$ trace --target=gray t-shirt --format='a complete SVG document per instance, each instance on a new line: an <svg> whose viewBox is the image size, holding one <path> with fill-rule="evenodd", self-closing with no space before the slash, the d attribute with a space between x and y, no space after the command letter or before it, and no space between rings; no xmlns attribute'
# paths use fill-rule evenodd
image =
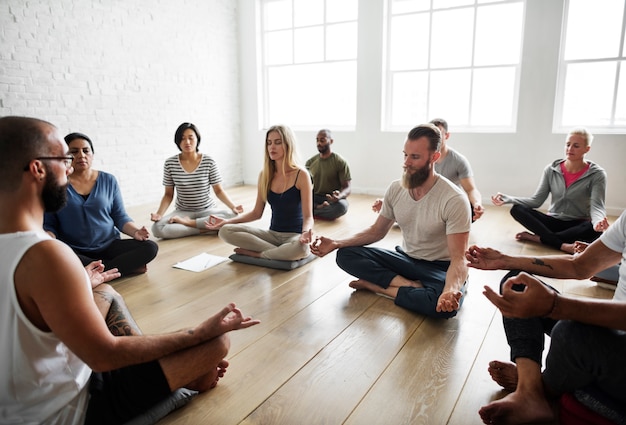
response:
<svg viewBox="0 0 626 425"><path fill-rule="evenodd" d="M392 182L385 193L381 215L393 221L397 222L402 231L403 239L403 249L411 257L430 261L439 260L450 260L450 256L447 243L447 235L469 232L471 225L471 210L467 196L461 189L444 177L439 176L437 182L425 196L417 201L412 199L407 189L403 188L399 180Z"/></svg>
<svg viewBox="0 0 626 425"><path fill-rule="evenodd" d="M442 175L458 186L460 186L460 181L466 178L473 177L473 172L470 164L466 157L448 146L448 152L445 158L438 160L435 164L435 171L441 175Z"/></svg>

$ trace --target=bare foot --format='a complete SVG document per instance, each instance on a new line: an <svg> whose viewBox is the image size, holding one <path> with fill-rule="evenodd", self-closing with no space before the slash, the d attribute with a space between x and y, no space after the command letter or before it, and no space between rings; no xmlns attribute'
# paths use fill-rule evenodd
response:
<svg viewBox="0 0 626 425"><path fill-rule="evenodd" d="M182 224L189 227L196 227L196 221L188 217L185 217L173 216L169 219L169 223L175 223Z"/></svg>
<svg viewBox="0 0 626 425"><path fill-rule="evenodd" d="M524 231L520 232L515 235L516 240L523 241L529 241L533 242L540 243L540 237L534 234Z"/></svg>
<svg viewBox="0 0 626 425"><path fill-rule="evenodd" d="M363 279L359 279L349 282L349 286L354 289L359 290L369 290L369 286L372 283L362 280Z"/></svg>
<svg viewBox="0 0 626 425"><path fill-rule="evenodd" d="M239 248L235 248L234 251L237 254L244 255L257 258L261 258L261 256L260 252L250 250L237 247Z"/></svg>
<svg viewBox="0 0 626 425"><path fill-rule="evenodd" d="M561 250L562 251L570 254L574 254L578 252L577 249L576 243L563 243L560 248Z"/></svg>
<svg viewBox="0 0 626 425"><path fill-rule="evenodd" d="M320 204L316 205L315 209L321 209L329 206L330 204L329 205L328 201L325 201Z"/></svg>
<svg viewBox="0 0 626 425"><path fill-rule="evenodd" d="M509 425L545 422L553 422L555 419L555 414L542 392L530 392L526 394L522 394L518 392L514 392L501 399L484 406L479 410L479 414L484 424L505 424Z"/></svg>
<svg viewBox="0 0 626 425"><path fill-rule="evenodd" d="M222 359L218 364L215 370L212 371L203 376L200 377L186 385L187 388L201 392L207 391L216 387L220 378L221 378L225 375L227 367L229 366L229 362L226 359Z"/></svg>
<svg viewBox="0 0 626 425"><path fill-rule="evenodd" d="M146 273L148 269L146 264L143 266L138 268L132 271L131 274L141 274Z"/></svg>
<svg viewBox="0 0 626 425"><path fill-rule="evenodd" d="M517 366L512 363L494 360L489 363L488 371L494 381L508 391L512 392L516 390L518 378L517 370Z"/></svg>

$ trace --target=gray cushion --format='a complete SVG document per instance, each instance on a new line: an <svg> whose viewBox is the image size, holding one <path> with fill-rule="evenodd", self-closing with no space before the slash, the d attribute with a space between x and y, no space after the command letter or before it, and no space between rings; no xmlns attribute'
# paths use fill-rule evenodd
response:
<svg viewBox="0 0 626 425"><path fill-rule="evenodd" d="M261 258L257 258L245 255L233 254L228 257L233 261L271 268L286 270L291 270L302 266L317 258L316 256L312 254L302 259L293 261L273 260Z"/></svg>
<svg viewBox="0 0 626 425"><path fill-rule="evenodd" d="M199 392L185 388L180 388L175 391L166 399L152 407L151 409L128 422L124 425L150 425L154 424L171 412L187 404Z"/></svg>

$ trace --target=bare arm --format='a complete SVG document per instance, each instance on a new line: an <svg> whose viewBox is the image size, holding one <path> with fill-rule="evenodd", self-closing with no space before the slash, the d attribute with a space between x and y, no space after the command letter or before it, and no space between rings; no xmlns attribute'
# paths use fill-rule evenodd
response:
<svg viewBox="0 0 626 425"><path fill-rule="evenodd" d="M194 346L231 330L251 326L259 322L238 315L234 306L229 304L228 309L234 312L234 318L224 316L225 309L195 327L164 335L116 337L112 335L94 301L93 294L84 269L69 247L57 241L45 241L36 245L28 251L16 269L15 278L19 301L26 315L33 324L43 331L51 331L95 371L105 371L133 364L154 360L176 351ZM53 269L48 266L55 263Z"/></svg>
<svg viewBox="0 0 626 425"><path fill-rule="evenodd" d="M460 305L459 302L462 295L460 291L468 276L468 269L464 257L468 245L469 237L469 232L451 234L447 235L447 239L451 262L446 274L445 286L443 290L442 294L439 298L436 309L438 312L443 311L451 312L458 309Z"/></svg>
<svg viewBox="0 0 626 425"><path fill-rule="evenodd" d="M467 194L469 200L472 207L473 207L474 215L473 219L475 220L479 219L482 215L484 211L482 204L482 197L475 184L473 177L468 177L460 180L461 185Z"/></svg>
<svg viewBox="0 0 626 425"><path fill-rule="evenodd" d="M159 221L163 216L167 210L171 203L174 197L174 186L166 186L164 194L161 201L158 209L156 213L151 213L151 221Z"/></svg>
<svg viewBox="0 0 626 425"><path fill-rule="evenodd" d="M221 184L213 184L212 187L214 191L217 198L223 203L231 209L233 213L238 214L243 212L243 208L242 205L235 206L235 205L231 200L226 192L222 187Z"/></svg>
<svg viewBox="0 0 626 425"><path fill-rule="evenodd" d="M141 241L149 239L150 235L149 232L145 226L140 227L135 223L131 221L126 223L121 230L125 234L137 240Z"/></svg>
<svg viewBox="0 0 626 425"><path fill-rule="evenodd" d="M611 250L600 240L596 240L579 255L558 255L537 257L525 256L509 256L490 248L482 248L472 245L466 253L469 267L487 270L511 270L516 269L543 276L566 279L585 279L597 273L618 263L621 259L621 253Z"/></svg>
<svg viewBox="0 0 626 425"><path fill-rule="evenodd" d="M626 303L609 300L603 300L584 298L570 298L558 294L533 276L523 273L509 279L503 284L502 296L486 285L483 294L507 317L526 318L531 317L542 317L546 316L559 320L566 319L608 328L626 330ZM514 285L523 285L522 291L512 289Z"/></svg>
<svg viewBox="0 0 626 425"><path fill-rule="evenodd" d="M311 242L313 225L314 221L312 213L313 207L313 191L312 182L309 173L305 170L301 170L301 171L296 182L296 187L300 190L301 196L301 205L303 218L301 242L307 244Z"/></svg>
<svg viewBox="0 0 626 425"><path fill-rule="evenodd" d="M316 255L322 257L336 249L353 246L364 246L381 240L388 232L394 223L393 221L381 215L378 215L376 221L370 226L364 230L348 238L340 240L335 240L321 236L322 237L316 237L315 241L311 244L311 252Z"/></svg>

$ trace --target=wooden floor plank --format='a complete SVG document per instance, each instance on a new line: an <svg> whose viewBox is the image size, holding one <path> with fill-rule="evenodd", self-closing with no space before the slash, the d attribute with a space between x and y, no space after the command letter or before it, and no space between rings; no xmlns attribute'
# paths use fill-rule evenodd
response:
<svg viewBox="0 0 626 425"><path fill-rule="evenodd" d="M335 252L292 271L270 269L228 261L198 273L173 268L174 264L203 252L228 257L234 248L213 235L159 241L159 253L146 274L118 280L113 285L124 296L140 327L147 333L167 332L194 325L233 300L244 312L263 321L259 326L231 333L230 368L216 388L195 398L191 403L163 419L160 424L319 424L479 424L478 408L503 394L487 373L488 360L509 358L499 313L482 294L484 284L496 289L505 271L470 270L468 294L457 318L446 320L428 319L395 306L391 300L348 288L351 277L335 264ZM515 234L523 229L509 216L508 207L487 207L484 217L472 225L471 243L493 247L509 254L541 255L555 251L540 245L515 240ZM350 235L372 224L377 216L370 210L375 196L352 194L348 214L335 221L315 221L314 234L338 238ZM609 298L613 293L588 281L545 280L567 295ZM256 187L243 186L228 189L229 197L249 210L256 196ZM391 248L401 243L401 231L394 226L385 238L374 245ZM158 203L130 208L128 213L141 223ZM262 219L252 225L266 228L269 224L269 207Z"/></svg>

